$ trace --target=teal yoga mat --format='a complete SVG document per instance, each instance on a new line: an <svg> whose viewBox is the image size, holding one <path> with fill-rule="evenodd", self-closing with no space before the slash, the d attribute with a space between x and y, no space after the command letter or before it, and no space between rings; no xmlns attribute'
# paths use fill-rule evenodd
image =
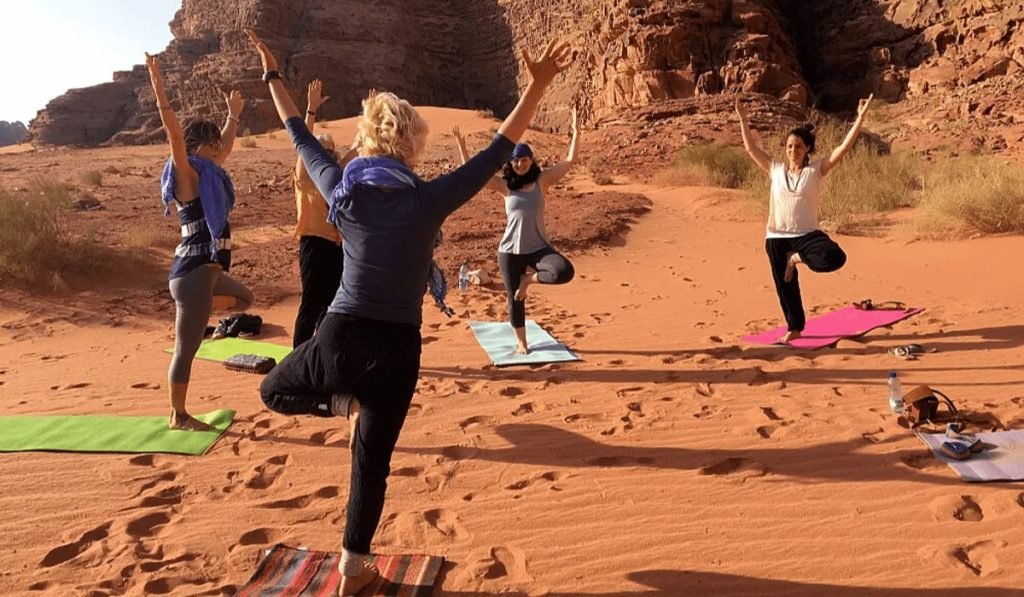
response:
<svg viewBox="0 0 1024 597"><path fill-rule="evenodd" d="M210 432L172 430L167 427L168 416L109 416L87 415L53 416L0 416L0 452L45 451L134 453L164 453L194 455L204 454L232 423L235 410L218 410L195 418L213 426L215 430Z"/></svg>
<svg viewBox="0 0 1024 597"><path fill-rule="evenodd" d="M241 338L223 338L215 340L207 340L202 343L196 357L202 359L221 362L237 354L252 354L274 358L278 363L292 351L292 347ZM164 352L173 353L173 348L168 348Z"/></svg>
<svg viewBox="0 0 1024 597"><path fill-rule="evenodd" d="M486 351L492 362L498 366L538 364L581 360L568 347L558 342L533 320L527 320L526 325L526 335L530 351L527 355L521 355L516 352L516 339L513 331L508 322L487 322L471 321L470 326L482 348Z"/></svg>

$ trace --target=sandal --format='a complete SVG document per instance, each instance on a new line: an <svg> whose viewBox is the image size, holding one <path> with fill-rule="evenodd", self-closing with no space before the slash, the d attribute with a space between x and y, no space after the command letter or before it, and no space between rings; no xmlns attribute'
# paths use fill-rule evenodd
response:
<svg viewBox="0 0 1024 597"><path fill-rule="evenodd" d="M972 434L963 433L961 424L957 422L949 422L946 427L946 437L955 442L965 444L971 453L976 453L981 452L984 448L983 442L976 436Z"/></svg>
<svg viewBox="0 0 1024 597"><path fill-rule="evenodd" d="M947 441L942 444L940 448L941 453L951 459L961 461L969 459L972 455L972 451L966 444L956 441Z"/></svg>
<svg viewBox="0 0 1024 597"><path fill-rule="evenodd" d="M862 310L906 310L906 307L904 303L899 301L884 301L879 303L875 303L870 299L865 299L851 304L856 308Z"/></svg>

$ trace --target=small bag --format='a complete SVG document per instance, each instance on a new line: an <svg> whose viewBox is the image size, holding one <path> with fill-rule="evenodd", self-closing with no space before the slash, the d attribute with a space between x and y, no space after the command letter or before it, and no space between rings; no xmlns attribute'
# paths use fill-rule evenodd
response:
<svg viewBox="0 0 1024 597"><path fill-rule="evenodd" d="M922 385L914 388L905 394L903 398L906 413L905 417L911 429L926 423L936 424L958 420L959 415L958 410L947 395L926 385ZM945 412L940 411L941 404L945 404Z"/></svg>
<svg viewBox="0 0 1024 597"><path fill-rule="evenodd" d="M276 365L276 360L273 358L250 354L237 354L225 360L223 364L226 369L236 371L240 371L261 374L269 373Z"/></svg>

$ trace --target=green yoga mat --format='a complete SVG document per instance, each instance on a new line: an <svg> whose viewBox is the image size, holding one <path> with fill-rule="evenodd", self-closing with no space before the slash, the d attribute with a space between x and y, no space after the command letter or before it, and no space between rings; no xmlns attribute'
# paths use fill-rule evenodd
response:
<svg viewBox="0 0 1024 597"><path fill-rule="evenodd" d="M252 354L274 358L278 363L292 351L292 347L240 338L223 338L215 340L207 340L202 343L195 357L201 359L222 362L237 354ZM164 352L173 353L173 348L168 348Z"/></svg>
<svg viewBox="0 0 1024 597"><path fill-rule="evenodd" d="M167 416L108 416L86 415L56 416L0 416L0 452L45 451L134 453L164 453L194 455L203 455L232 423L235 410L217 410L194 418L213 426L216 430L207 432L175 430L167 428Z"/></svg>

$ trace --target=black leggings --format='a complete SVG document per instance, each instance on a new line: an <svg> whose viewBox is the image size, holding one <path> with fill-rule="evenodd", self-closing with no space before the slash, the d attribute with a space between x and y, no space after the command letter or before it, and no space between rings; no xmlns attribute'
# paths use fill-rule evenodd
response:
<svg viewBox="0 0 1024 597"><path fill-rule="evenodd" d="M525 328L525 301L516 301L514 296L519 287L522 276L530 266L537 271L537 278L540 283L556 285L568 283L574 276L574 267L566 258L549 246L530 254L515 254L498 252L498 261L508 295L510 321L513 328Z"/></svg>
<svg viewBox="0 0 1024 597"><path fill-rule="evenodd" d="M799 287L798 272L794 271L790 282L785 282L784 278L788 260L793 253L799 254L801 261L812 271L822 273L837 271L846 263L847 257L844 251L825 233L819 230L794 238L772 238L766 239L765 247L771 266L775 286L789 331L803 331L806 321Z"/></svg>
<svg viewBox="0 0 1024 597"><path fill-rule="evenodd" d="M300 304L296 317L293 336L293 346L297 347L312 337L319 321L323 317L338 291L343 270L343 254L341 246L330 240L316 236L309 235L301 237L299 245L299 260L302 291Z"/></svg>
<svg viewBox="0 0 1024 597"><path fill-rule="evenodd" d="M261 385L261 398L270 410L287 415L331 416L331 396L336 393L353 393L359 401L360 414L354 440L353 458L343 548L357 554L368 554L383 508L392 455L409 408L418 378L421 348L420 330L412 325L371 320L329 313L323 319L313 339L299 346L272 370Z"/></svg>

